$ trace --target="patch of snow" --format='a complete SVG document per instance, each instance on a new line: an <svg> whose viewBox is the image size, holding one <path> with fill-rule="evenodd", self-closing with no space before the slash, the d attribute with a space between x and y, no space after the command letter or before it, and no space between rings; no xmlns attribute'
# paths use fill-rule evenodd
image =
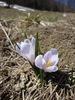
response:
<svg viewBox="0 0 75 100"><path fill-rule="evenodd" d="M21 11L33 11L35 10L27 7L23 7L18 5L13 5L12 8L17 9Z"/></svg>
<svg viewBox="0 0 75 100"><path fill-rule="evenodd" d="M4 2L0 1L0 6L3 6L4 7L8 5Z"/></svg>
<svg viewBox="0 0 75 100"><path fill-rule="evenodd" d="M10 5L10 7L16 9L20 11L35 11L35 10L30 8L17 5ZM9 5L4 2L1 2L0 0L0 6L3 6L4 7Z"/></svg>

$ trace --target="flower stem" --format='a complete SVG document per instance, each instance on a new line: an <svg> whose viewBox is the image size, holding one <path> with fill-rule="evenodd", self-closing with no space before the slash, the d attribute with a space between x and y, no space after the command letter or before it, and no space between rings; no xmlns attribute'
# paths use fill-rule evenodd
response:
<svg viewBox="0 0 75 100"><path fill-rule="evenodd" d="M40 80L43 88L44 85L44 82L43 71L42 69L38 69L40 70Z"/></svg>

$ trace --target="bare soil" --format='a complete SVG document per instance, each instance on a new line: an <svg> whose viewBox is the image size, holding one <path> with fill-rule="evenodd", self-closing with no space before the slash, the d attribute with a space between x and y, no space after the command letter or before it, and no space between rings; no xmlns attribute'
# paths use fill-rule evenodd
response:
<svg viewBox="0 0 75 100"><path fill-rule="evenodd" d="M0 27L0 100L74 100L75 96L75 79L71 80L72 77L68 76L71 74L73 74L73 79L74 77L75 78L75 19L75 14L68 13L66 17L63 17L63 13L58 13L42 11L30 12L32 14L28 17L28 14L29 12L22 12L10 9L2 8L0 8L0 22L3 27L3 30L1 26ZM58 64L59 69L60 70L54 73L46 73L45 80L45 85L46 86L42 87L40 81L33 71L32 68L29 63L18 54L17 53L15 49L15 42L20 42L24 40L24 35L25 31L27 34L29 39L33 36L35 37L37 31L39 34L39 40L41 52L44 54L45 53L55 46L56 49L58 50L59 54L63 52L63 54L60 58L60 60ZM5 36L5 31L7 34L9 38L9 39L8 39L6 35ZM50 19L53 17L53 18L57 18L57 20ZM9 40L10 38L11 42L11 44ZM73 70L73 73L70 72ZM7 16L11 14L11 16ZM6 12L10 11L9 12L9 13Z"/></svg>

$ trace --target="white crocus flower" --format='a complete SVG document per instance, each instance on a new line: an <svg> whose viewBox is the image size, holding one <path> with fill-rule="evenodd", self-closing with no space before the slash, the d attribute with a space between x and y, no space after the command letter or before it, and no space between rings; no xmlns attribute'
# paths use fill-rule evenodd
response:
<svg viewBox="0 0 75 100"><path fill-rule="evenodd" d="M35 39L36 38L32 37L31 42L29 39L25 39L23 42L19 43L17 43L16 49L18 53L31 63L33 65L34 65L35 59Z"/></svg>
<svg viewBox="0 0 75 100"><path fill-rule="evenodd" d="M37 67L44 70L46 72L54 72L58 70L57 64L59 59L58 56L58 51L56 49L52 49L52 50L47 52L44 56L40 55L36 57L35 62L36 67Z"/></svg>

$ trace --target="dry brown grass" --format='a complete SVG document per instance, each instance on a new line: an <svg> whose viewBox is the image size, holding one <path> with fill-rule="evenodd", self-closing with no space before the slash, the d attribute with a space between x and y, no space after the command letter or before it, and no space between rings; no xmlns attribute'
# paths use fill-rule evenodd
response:
<svg viewBox="0 0 75 100"><path fill-rule="evenodd" d="M70 70L71 72L72 66L75 69L75 28L74 29L75 24L74 19L60 21L54 22L49 22L42 21L39 23L35 22L37 21L30 20L32 21L26 20L2 20L4 19L0 20L1 25L0 26L0 99L3 100L74 100L75 98L75 84L74 82L72 86L71 84L70 86L71 82L69 78L69 74L71 74ZM19 42L23 40L24 40L24 32L27 32L28 37L30 38L31 35L35 36L35 34L38 30L39 34L39 40L41 47L42 52L44 53L48 50L56 43L56 47L58 48L59 52L65 51L65 52L61 58L59 63L58 65L60 70L62 70L55 73L46 73L45 78L45 85L43 89L40 82L40 80L35 75L29 63L17 54L16 50L15 49L15 43L13 42ZM40 23L42 22L43 24Z"/></svg>

